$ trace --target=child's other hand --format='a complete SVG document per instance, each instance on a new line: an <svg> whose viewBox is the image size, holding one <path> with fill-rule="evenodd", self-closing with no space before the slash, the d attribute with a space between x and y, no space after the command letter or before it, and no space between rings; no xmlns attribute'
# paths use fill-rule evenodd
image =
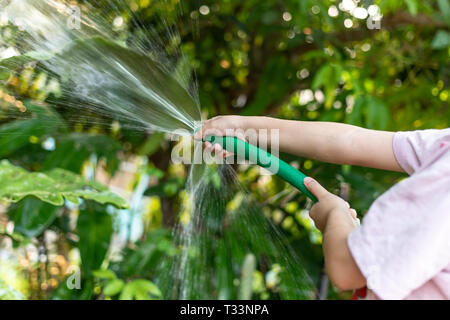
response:
<svg viewBox="0 0 450 320"><path fill-rule="evenodd" d="M317 197L318 202L311 207L309 214L314 222L316 227L323 233L331 216L335 216L339 219L352 224L356 227L359 223L356 211L350 207L349 203L345 201L341 198L329 192L324 188L315 180L309 177L305 177L304 182L307 189Z"/></svg>

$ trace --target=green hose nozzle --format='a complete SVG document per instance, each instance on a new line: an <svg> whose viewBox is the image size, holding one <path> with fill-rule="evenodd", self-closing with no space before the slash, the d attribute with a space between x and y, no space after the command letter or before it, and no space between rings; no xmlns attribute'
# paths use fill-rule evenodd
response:
<svg viewBox="0 0 450 320"><path fill-rule="evenodd" d="M209 135L204 138L203 141L208 141L212 144L219 144L223 149L233 153L238 157L243 158L248 161L253 162L262 167L277 175L292 185L303 193L313 201L317 203L317 198L307 189L303 182L306 175L285 162L277 157L255 146L235 137Z"/></svg>

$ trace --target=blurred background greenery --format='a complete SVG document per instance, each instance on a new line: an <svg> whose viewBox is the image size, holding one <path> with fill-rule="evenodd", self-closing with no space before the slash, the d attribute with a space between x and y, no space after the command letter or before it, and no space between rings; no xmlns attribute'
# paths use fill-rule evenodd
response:
<svg viewBox="0 0 450 320"><path fill-rule="evenodd" d="M107 0L101 1L71 1L80 5L89 4L93 14L97 11L108 18L119 40L138 38L148 29L163 33L172 25L179 33L179 46L195 79L204 118L221 114L268 115L286 119L343 122L370 128L395 131L450 127L449 99L450 7L448 0L335 0L199 1ZM165 133L132 131L113 120L92 121L101 116L87 112L73 121L65 103L57 78L28 64L2 65L0 72L0 158L6 160L0 166L0 195L8 179L2 172L8 170L23 175L22 185L36 184L21 200L3 201L0 210L0 299L137 299L172 298L155 284L162 273L170 271L160 268L164 259L180 254L171 230L183 216L187 167L170 162L172 142ZM330 289L320 292L330 299L349 297L327 284L322 276L321 236L307 216L304 197L280 180L261 176L255 167L237 167L239 181L252 195L255 201L252 205L276 226L302 256L302 265L317 287L322 283ZM332 165L286 155L281 156L321 182L330 190L347 198L362 217L374 199L405 175L364 168ZM280 298L283 288L276 276L279 266L256 263L250 254L237 266L230 265L233 289L220 297L221 287L212 288L209 297L233 298L250 297L257 299ZM78 205L64 194L66 201L39 197L37 188L50 190L63 178L50 174L55 167L76 174L81 188L92 181L99 181L128 200L130 206L124 209L121 201L100 186L103 197L72 191L86 199ZM23 52L21 31L0 18L0 60ZM138 25L130 22L129 11L117 11L116 3L125 4L142 23ZM37 177L27 172L43 172L56 179L37 185ZM250 282L251 291L243 294L240 282ZM70 290L67 284L77 285L80 270L80 289ZM310 298L314 298L319 290L311 290Z"/></svg>

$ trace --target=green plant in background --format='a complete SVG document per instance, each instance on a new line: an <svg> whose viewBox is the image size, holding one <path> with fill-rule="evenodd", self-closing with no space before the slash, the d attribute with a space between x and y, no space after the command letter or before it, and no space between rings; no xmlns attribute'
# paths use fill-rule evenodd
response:
<svg viewBox="0 0 450 320"><path fill-rule="evenodd" d="M120 208L126 206L126 201L119 196L111 192L104 186L94 181L89 182L77 175L62 169L53 169L49 172L37 173L30 173L23 169L12 165L7 160L3 160L0 164L0 178L3 182L3 186L0 190L0 200L7 202L17 202L28 196L33 196L42 201L57 206L63 205L65 199L78 205L80 197L87 200L93 200L100 203L110 203Z"/></svg>
<svg viewBox="0 0 450 320"><path fill-rule="evenodd" d="M156 285L150 281L143 279L138 279L132 280L126 283L122 279L118 279L112 271L108 270L99 270L94 272L94 276L100 279L104 284L102 292L106 297L110 298L118 296L119 300L141 300L158 299L162 297L162 293Z"/></svg>
<svg viewBox="0 0 450 320"><path fill-rule="evenodd" d="M0 298L109 299L143 299L176 298L167 294L162 276L172 270L163 262L180 255L180 246L169 230L182 218L185 199L186 167L169 163L171 143L164 134L132 130L116 119L92 113L87 109L77 110L76 120L71 103L61 90L59 80L39 63L50 56L22 55L0 61L0 195L3 206L0 210L0 255L5 255L15 273L0 271ZM179 37L168 44L166 50L172 50L179 45L184 57L178 67L184 74L194 67L203 114L208 117L221 114L268 115L297 120L339 121L375 129L406 130L448 127L450 120L448 76L450 6L448 0L429 1L407 0L360 1L359 6L367 8L376 4L382 14L380 29L368 29L366 21L338 8L341 1L234 1L183 1L179 7L176 1L118 1L130 8L143 24L130 23L129 11L118 12L110 7L107 1L78 1L90 4L92 14L102 14L111 24L119 16L126 22L116 30L117 40L139 41L144 33L143 26L153 25L156 32L164 33L164 22L179 29ZM214 285L206 283L198 288L215 298L277 298L294 296L288 282L296 283L280 265L263 263L274 249L264 245L264 236L242 238L241 243L233 241L249 220L236 219L231 230L214 233L216 241L203 249L208 261L194 266L218 273ZM264 179L254 167L236 167L238 179L255 200L251 205L253 214L272 220L282 236L302 257L298 272L306 270L313 281L317 281L321 267L320 236L307 217L304 198L279 178ZM362 216L376 197L404 176L400 174L355 167L330 165L286 155L281 156L337 193L342 185L350 185L349 200ZM148 177L148 183L132 210L123 209L125 201L94 180L99 176L111 186L117 178L126 192L135 193L144 177ZM0 27L0 51L12 48L20 53L28 52L19 29L3 23ZM238 190L227 198L227 213L210 210L218 225L222 216L243 207L243 194ZM81 289L69 290L65 282L72 275L67 272L69 265L77 265L81 273ZM222 183L215 169L210 171L211 191ZM345 294L330 289L329 298L346 298ZM124 225L132 232L120 237ZM237 259L232 263L226 258L229 253ZM141 169L129 170L137 162ZM160 24L161 15L167 20Z"/></svg>

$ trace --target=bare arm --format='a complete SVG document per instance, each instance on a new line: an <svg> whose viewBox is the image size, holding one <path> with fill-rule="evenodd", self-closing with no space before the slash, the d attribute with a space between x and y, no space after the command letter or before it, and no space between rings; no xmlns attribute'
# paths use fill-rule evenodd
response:
<svg viewBox="0 0 450 320"><path fill-rule="evenodd" d="M322 243L326 269L330 279L335 286L342 290L350 290L360 288L366 285L366 280L357 265L352 255L347 242L348 237L350 234L356 227L352 221L343 215L347 215L349 213L337 210L330 213L327 224L323 231L323 241Z"/></svg>
<svg viewBox="0 0 450 320"><path fill-rule="evenodd" d="M361 288L366 284L366 280L357 265L352 255L347 242L348 237L352 231L357 228L356 219L356 211L350 208L349 204L342 199L330 193L321 186L318 182L311 178L305 178L304 182L307 188L318 198L318 202L314 204L309 213L317 228L322 231L323 237L323 251L328 275L332 283L340 289L347 290Z"/></svg>
<svg viewBox="0 0 450 320"><path fill-rule="evenodd" d="M279 142L281 151L309 158L331 163L355 165L402 172L403 170L396 161L392 146L393 132L371 130L341 123L325 122L315 122L284 120L266 117L251 117L226 116L214 118L205 122L202 131L204 132L212 128L225 131L227 129L241 129L245 130L252 129L279 129Z"/></svg>

